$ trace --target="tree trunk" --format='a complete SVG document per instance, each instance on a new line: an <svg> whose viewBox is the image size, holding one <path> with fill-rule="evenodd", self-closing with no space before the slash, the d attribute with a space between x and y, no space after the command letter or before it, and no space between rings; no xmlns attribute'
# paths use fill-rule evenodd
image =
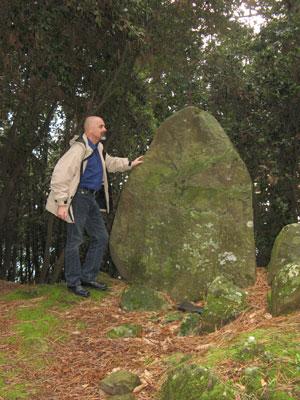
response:
<svg viewBox="0 0 300 400"><path fill-rule="evenodd" d="M50 264L50 248L52 240L53 229L54 221L54 215L49 213L48 217L47 230L47 235L45 244L43 265L38 278L37 277L37 281L40 283L46 283L46 278L49 270Z"/></svg>
<svg viewBox="0 0 300 400"><path fill-rule="evenodd" d="M4 277L8 276L8 279L13 281L15 280L15 276L10 275L10 277L8 274L10 270L11 258L11 251L13 243L12 236L12 232L9 230L6 237L5 238L5 243L4 260L3 267Z"/></svg>
<svg viewBox="0 0 300 400"><path fill-rule="evenodd" d="M54 283L58 281L62 271L64 264L64 249L63 249L60 254L54 266L54 268L52 274L50 278L50 283Z"/></svg>

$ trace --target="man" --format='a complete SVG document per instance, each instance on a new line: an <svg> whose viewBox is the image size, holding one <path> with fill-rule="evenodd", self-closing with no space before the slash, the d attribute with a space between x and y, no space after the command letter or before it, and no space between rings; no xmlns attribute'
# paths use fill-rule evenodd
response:
<svg viewBox="0 0 300 400"><path fill-rule="evenodd" d="M67 237L65 251L65 276L68 288L76 295L88 297L89 293L84 286L93 288L97 290L106 290L106 285L95 280L99 271L101 263L108 241L108 234L100 210L99 204L102 199L105 207L101 210L109 213L109 200L107 172L122 172L130 170L143 162L143 155L131 162L126 158L112 157L104 153L101 139L107 131L103 119L96 116L88 116L84 124L84 134L73 138L70 143L71 147L58 161L53 172L51 182L51 190L47 202L46 209L54 214L59 218L67 222ZM89 246L84 263L81 265L79 254L79 248L83 240L84 231L86 231L90 238Z"/></svg>

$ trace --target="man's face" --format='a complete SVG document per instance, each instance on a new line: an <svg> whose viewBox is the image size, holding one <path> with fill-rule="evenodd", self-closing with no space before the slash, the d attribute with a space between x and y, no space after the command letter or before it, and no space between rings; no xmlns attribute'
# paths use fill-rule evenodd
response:
<svg viewBox="0 0 300 400"><path fill-rule="evenodd" d="M93 116L89 116L85 121L84 127L87 137L95 144L100 141L107 131L103 120L101 117Z"/></svg>
<svg viewBox="0 0 300 400"><path fill-rule="evenodd" d="M107 131L105 124L102 118L96 118L93 125L93 130L92 132L95 138L96 138L99 140L104 136Z"/></svg>

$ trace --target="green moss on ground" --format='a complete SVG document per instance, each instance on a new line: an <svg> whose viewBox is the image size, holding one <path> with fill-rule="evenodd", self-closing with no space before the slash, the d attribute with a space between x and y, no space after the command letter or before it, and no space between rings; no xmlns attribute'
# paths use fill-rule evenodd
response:
<svg viewBox="0 0 300 400"><path fill-rule="evenodd" d="M182 320L184 317L183 313L180 311L175 311L167 313L164 317L163 323L166 324Z"/></svg>
<svg viewBox="0 0 300 400"><path fill-rule="evenodd" d="M53 307L61 309L67 308L81 301L85 301L86 300L69 292L64 284L58 284L48 285L44 284L42 285L26 286L26 287L18 289L6 295L0 297L1 300L11 301L18 300L28 300L40 298L40 305L46 308L50 308ZM106 292L90 290L91 295L91 299L96 301L105 298Z"/></svg>
<svg viewBox="0 0 300 400"><path fill-rule="evenodd" d="M205 358L205 365L211 368L217 368L219 363L225 360L230 360L234 363L238 362L242 371L238 384L244 386L247 394L253 396L253 399L269 400L291 400L296 399L299 394L299 389L296 388L295 383L300 377L300 332L292 331L284 331L273 328L267 329L260 329L240 335L229 347L211 350ZM281 390L284 387L290 388L288 392Z"/></svg>
<svg viewBox="0 0 300 400"><path fill-rule="evenodd" d="M68 291L65 285L59 284L54 285L47 285L25 286L14 291L6 295L0 297L1 301L12 302L16 302L16 305L11 312L10 317L15 320L14 335L3 339L3 343L7 343L15 345L17 350L13 358L8 356L0 355L0 371L2 377L0 383L0 396L7 400L22 399L30 399L33 392L34 384L22 383L22 371L18 371L16 367L19 360L26 360L26 364L30 369L38 368L39 370L45 366L45 353L51 350L52 341L62 341L66 339L67 335L64 331L65 321L60 315L66 310L84 299L76 296ZM92 291L91 289L91 299L97 301L102 300L107 293ZM3 368L4 373L1 370L1 364L9 366L14 371L12 376L8 376ZM75 329L85 329L84 324L77 323ZM18 384L13 383L18 380Z"/></svg>
<svg viewBox="0 0 300 400"><path fill-rule="evenodd" d="M7 301L28 300L29 304L25 307L18 307L12 312L18 321L15 327L16 335L15 339L20 345L21 352L31 355L35 362L39 362L38 357L49 350L49 342L51 339L60 340L64 340L66 337L62 330L64 322L54 311L62 311L84 300L68 291L64 285L60 284L54 285L38 285L31 287L25 287L17 290L3 297ZM91 298L94 300L101 300L105 296L104 292L91 291ZM31 300L35 300L33 305Z"/></svg>

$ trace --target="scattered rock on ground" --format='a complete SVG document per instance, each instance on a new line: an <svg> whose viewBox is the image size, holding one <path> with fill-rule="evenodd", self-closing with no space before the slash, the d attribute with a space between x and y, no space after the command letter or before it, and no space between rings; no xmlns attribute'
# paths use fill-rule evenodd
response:
<svg viewBox="0 0 300 400"><path fill-rule="evenodd" d="M197 400L201 399L212 400L226 400L224 399L233 400L234 398L233 391L221 384L213 373L207 368L194 364L186 364L172 370L169 374L161 389L159 400Z"/></svg>
<svg viewBox="0 0 300 400"><path fill-rule="evenodd" d="M131 372L124 370L113 372L102 380L100 383L100 387L105 393L113 395L121 395L129 393L133 391L135 387L141 384L139 377L135 374Z"/></svg>
<svg viewBox="0 0 300 400"><path fill-rule="evenodd" d="M201 321L201 316L197 314L193 313L188 313L184 318L180 326L179 332L179 336L183 336L194 335L198 334L200 321Z"/></svg>
<svg viewBox="0 0 300 400"><path fill-rule="evenodd" d="M135 324L124 324L113 328L107 332L107 336L112 339L115 339L125 337L136 337L141 336L142 332L142 326Z"/></svg>
<svg viewBox="0 0 300 400"><path fill-rule="evenodd" d="M207 302L202 315L201 316L201 332L208 332L213 331L217 328L219 328L228 322L236 318L241 312L245 310L247 306L246 299L246 293L223 276L218 276L211 284L208 289Z"/></svg>
<svg viewBox="0 0 300 400"><path fill-rule="evenodd" d="M149 311L168 310L169 306L163 295L155 290L145 286L137 285L131 285L123 291L121 298L121 308L127 311L135 311L139 310L144 311Z"/></svg>

